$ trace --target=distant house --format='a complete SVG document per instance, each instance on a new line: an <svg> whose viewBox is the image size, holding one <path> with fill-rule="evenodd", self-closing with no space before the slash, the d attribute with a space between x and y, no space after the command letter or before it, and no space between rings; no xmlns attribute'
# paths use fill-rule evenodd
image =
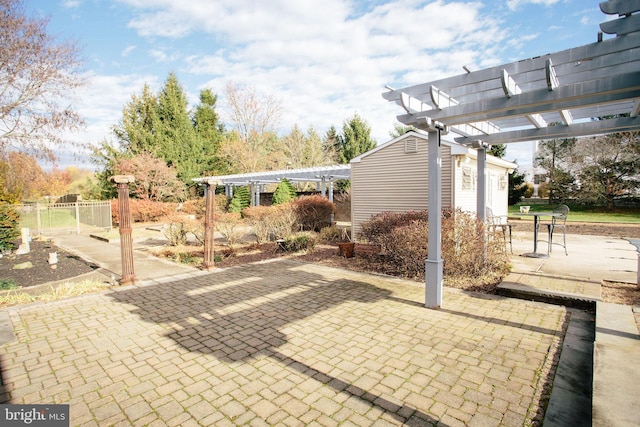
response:
<svg viewBox="0 0 640 427"><path fill-rule="evenodd" d="M428 209L428 168L428 143L426 135L412 131L385 143L351 160L351 215L353 236L358 239L361 224L380 212L399 212ZM441 144L442 190L442 206L459 208L465 211L476 212L477 198L477 150L443 139ZM487 207L491 207L495 215L507 215L508 205L508 174L512 172L518 165L495 157L488 155L485 170L487 177Z"/></svg>

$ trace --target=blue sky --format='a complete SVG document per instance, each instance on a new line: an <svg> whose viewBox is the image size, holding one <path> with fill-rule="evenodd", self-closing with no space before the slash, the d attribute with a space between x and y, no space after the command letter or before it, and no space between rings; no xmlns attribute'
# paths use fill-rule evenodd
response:
<svg viewBox="0 0 640 427"><path fill-rule="evenodd" d="M175 72L194 106L201 88L209 88L219 95L219 111L225 119L224 87L229 83L252 86L258 92L278 99L284 108L278 129L281 134L287 134L295 124L304 129L312 126L322 135L332 124L338 128L356 112L370 124L373 136L380 144L387 140L401 109L380 97L386 85L396 88L463 73L463 65L475 70L595 42L600 23L608 19L598 8L600 0L496 0L458 1L383 0L365 1L331 0L187 0L25 0L29 14L50 18L49 32L62 39L75 39L82 50L89 83L70 100L87 122L86 130L64 136L68 140L93 143L113 139L109 129L120 120L123 105L147 83L154 91L160 88L170 72ZM509 145L506 159L517 159L523 170L531 163L531 143ZM80 167L91 166L78 161Z"/></svg>

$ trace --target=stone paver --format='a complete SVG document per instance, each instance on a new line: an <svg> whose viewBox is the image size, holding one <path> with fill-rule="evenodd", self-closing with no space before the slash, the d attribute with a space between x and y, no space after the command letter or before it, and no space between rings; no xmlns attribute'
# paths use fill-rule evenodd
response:
<svg viewBox="0 0 640 427"><path fill-rule="evenodd" d="M442 310L424 309L424 289L416 283L281 260L228 269L165 283L115 289L105 293L53 303L8 309L18 340L0 347L0 359L4 389L12 403L69 403L71 410L71 424L184 425L301 425L435 425L519 425L540 417L538 403L561 341L568 312L562 307L445 289Z"/></svg>

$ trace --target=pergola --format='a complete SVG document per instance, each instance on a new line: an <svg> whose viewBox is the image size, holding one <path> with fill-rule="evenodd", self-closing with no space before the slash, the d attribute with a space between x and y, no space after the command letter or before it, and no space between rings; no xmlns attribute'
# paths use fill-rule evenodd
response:
<svg viewBox="0 0 640 427"><path fill-rule="evenodd" d="M333 185L335 181L340 180L350 179L351 173L350 165L339 165L323 166L306 168L259 172L239 174L206 177L194 179L194 181L201 182L213 182L219 185L225 186L225 190L227 197L233 197L233 188L236 186L249 186L251 194L251 206L257 206L260 204L260 196L261 188L267 184L278 183L285 179L291 182L314 182L318 185L318 189L323 196L327 196L327 191L329 200L333 202Z"/></svg>
<svg viewBox="0 0 640 427"><path fill-rule="evenodd" d="M484 177L486 150L491 144L507 144L528 141L595 135L640 129L640 12L640 0L611 0L599 4L604 14L617 15L617 19L602 23L595 43L477 71L471 71L455 76L399 89L391 89L383 94L384 98L401 106L405 113L397 117L400 122L427 131L429 136L429 222L428 257L425 268L426 282L425 305L436 309L442 305L441 202L440 136L449 132L456 134L455 141L478 149L478 177ZM484 219L486 204L486 179L478 179L477 211L480 219ZM604 41L602 32L616 35Z"/></svg>

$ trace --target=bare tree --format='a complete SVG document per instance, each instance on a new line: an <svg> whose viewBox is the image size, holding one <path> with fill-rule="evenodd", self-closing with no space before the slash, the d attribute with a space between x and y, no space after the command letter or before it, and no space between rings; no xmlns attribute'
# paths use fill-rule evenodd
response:
<svg viewBox="0 0 640 427"><path fill-rule="evenodd" d="M225 87L226 103L226 112L233 128L238 134L241 140L246 142L252 145L259 144L264 134L272 132L279 122L283 107L280 101L271 96L258 93L255 88L247 86L241 88L231 82Z"/></svg>
<svg viewBox="0 0 640 427"><path fill-rule="evenodd" d="M79 75L80 69L79 50L74 42L58 40L47 33L48 19L40 19L27 17L22 0L0 0L0 155L4 155L11 148L19 148L41 157L54 158L53 152L48 143L62 143L60 132L79 128L84 123L78 114L67 104L71 93L85 82Z"/></svg>
<svg viewBox="0 0 640 427"><path fill-rule="evenodd" d="M117 174L134 175L136 179L135 183L131 184L131 195L137 198L158 201L180 201L184 199L185 195L185 190L184 183L177 178L177 173L174 167L167 166L165 161L147 152L142 152L131 157L120 159L116 167Z"/></svg>

